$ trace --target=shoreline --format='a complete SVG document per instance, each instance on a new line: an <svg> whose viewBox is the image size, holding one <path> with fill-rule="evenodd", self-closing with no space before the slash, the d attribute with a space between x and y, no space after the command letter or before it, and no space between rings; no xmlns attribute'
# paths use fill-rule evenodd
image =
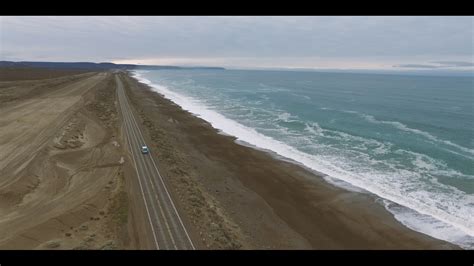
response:
<svg viewBox="0 0 474 266"><path fill-rule="evenodd" d="M142 71L136 70L131 73L141 82L152 87L152 89L194 115L206 121L220 133L236 137L236 141L240 144L275 154L278 158L282 157L301 165L313 172L324 174L324 179L330 183L348 190L374 194L381 198L386 209L394 215L397 220L409 228L435 238L450 242L466 249L472 249L474 239L471 234L468 220L463 220L464 214L454 211L452 215L443 211L439 207L432 206L433 202L429 202L428 206L419 203L419 198L408 195L404 195L403 190L399 190L395 187L394 193L384 185L380 186L377 180L371 181L373 175L382 175L392 182L397 183L397 172L389 174L384 171L368 174L353 172L344 168L349 162L343 162L342 168L337 163L341 157L329 160L318 154L304 152L284 142L261 133L257 130L225 116L202 103L195 98L171 90L167 87L152 82L147 77L142 75L150 71ZM458 194L444 194L444 198L438 200L450 202L456 206L458 205L447 199ZM430 194L429 197L438 197L440 194ZM360 179L360 175L365 176ZM419 160L418 156L415 161Z"/></svg>
<svg viewBox="0 0 474 266"><path fill-rule="evenodd" d="M294 239L289 248L283 244L282 248L339 249L458 249L455 245L409 229L395 218L382 204L378 203L375 195L346 190L326 180L322 174L318 174L298 163L280 159L265 150L238 142L235 137L219 131L208 122L183 109L178 105L155 91L147 84L139 83L135 77L130 78L147 90L133 92L148 100L146 106L140 106L144 113L151 116L153 121L164 120L179 121L179 129L175 124L172 130L174 135L182 135L182 139L188 142L187 148L193 150L197 157L204 156L211 160L207 166L214 168L225 168L227 174L231 174L231 179L237 179L245 189L249 190L274 216L268 217L268 221L251 221L256 215L247 215L248 222L239 226L243 228L269 223L276 218ZM211 192L216 185L204 180L198 180ZM229 215L232 220L240 221L243 215ZM220 202L225 202L225 196L212 195ZM163 112L150 114L152 109L158 109ZM223 209L232 209L229 203ZM197 171L206 172L202 168ZM248 212L256 211L249 208ZM188 131L182 129L194 129Z"/></svg>
<svg viewBox="0 0 474 266"><path fill-rule="evenodd" d="M218 133L236 137L236 143L266 152L286 161L291 161L319 175L322 173L324 179L331 184L351 191L362 192L377 195L385 209L395 216L398 221L408 228L441 240L450 242L465 249L472 249L473 239L468 230L462 222L456 223L457 216L452 216L454 220L451 220L450 216L445 217L444 213L440 213L435 209L427 208L411 197L406 197L398 191L394 194L373 182L369 182L364 178L360 178L350 171L346 171L321 157L317 154L305 153L275 138L270 137L225 116L193 98L174 91L164 86L152 82L143 74L149 71L133 71L132 75L141 82L149 86L155 91L194 115L204 120L219 131ZM386 175L390 180L395 181L395 175Z"/></svg>

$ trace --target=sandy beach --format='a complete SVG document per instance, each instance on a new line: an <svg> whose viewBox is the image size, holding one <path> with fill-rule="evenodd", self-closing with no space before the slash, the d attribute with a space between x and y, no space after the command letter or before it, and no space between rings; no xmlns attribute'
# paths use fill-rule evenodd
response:
<svg viewBox="0 0 474 266"><path fill-rule="evenodd" d="M235 143L235 138L221 134L207 122L194 116L150 89L147 85L139 83L129 76L124 78L127 90L133 104L140 115L148 138L154 142L152 147L156 152L160 166L174 189L174 195L186 214L188 220L202 240L204 248L280 249L458 249L454 245L408 229L398 222L381 204L377 203L375 196L343 190L328 183L320 176L292 163L276 159L267 153Z"/></svg>

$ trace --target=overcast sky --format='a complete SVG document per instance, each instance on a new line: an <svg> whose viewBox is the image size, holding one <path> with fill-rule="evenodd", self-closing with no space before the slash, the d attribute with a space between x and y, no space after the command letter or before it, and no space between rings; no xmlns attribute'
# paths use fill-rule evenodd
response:
<svg viewBox="0 0 474 266"><path fill-rule="evenodd" d="M153 64L190 65L208 65L230 67L285 67L363 69L473 69L473 37L473 17L278 17L105 17L0 17L0 60L22 61L80 61Z"/></svg>

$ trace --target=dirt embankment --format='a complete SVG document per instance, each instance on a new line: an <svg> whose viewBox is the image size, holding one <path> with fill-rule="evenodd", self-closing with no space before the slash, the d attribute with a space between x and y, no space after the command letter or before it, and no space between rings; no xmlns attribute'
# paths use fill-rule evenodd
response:
<svg viewBox="0 0 474 266"><path fill-rule="evenodd" d="M85 73L81 74L69 75L46 79L43 75L41 80L26 80L4 81L0 81L0 103L5 103L15 101L23 101L27 99L31 99L41 97L42 95L51 93L56 90L60 90L66 86L75 82L94 75L96 73ZM38 74L35 70L31 72L23 73L26 76ZM0 77L4 70L0 68Z"/></svg>
<svg viewBox="0 0 474 266"><path fill-rule="evenodd" d="M0 105L0 151L0 202L0 249L107 249L128 248L129 242L127 231L129 208L128 195L125 191L124 167L128 164L123 159L125 155L120 136L116 104L115 83L112 74L103 72L82 74L38 81L0 82L0 100L5 93L12 97L3 97L4 104Z"/></svg>
<svg viewBox="0 0 474 266"><path fill-rule="evenodd" d="M59 77L68 76L86 73L92 71L84 70L62 69L35 68L27 67L0 67L0 81L38 80L46 79L50 79Z"/></svg>

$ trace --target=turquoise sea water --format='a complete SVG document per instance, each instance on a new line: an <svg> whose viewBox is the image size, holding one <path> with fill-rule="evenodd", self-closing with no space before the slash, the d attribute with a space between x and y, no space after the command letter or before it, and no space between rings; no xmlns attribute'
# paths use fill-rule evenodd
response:
<svg viewBox="0 0 474 266"><path fill-rule="evenodd" d="M435 77L369 74L331 73L284 71L221 70L165 70L153 71L137 70L134 75L140 80L191 112L210 122L213 126L253 146L270 151L328 175L327 181L345 188L378 195L381 203L401 222L412 229L452 242L471 250L474 246L474 77Z"/></svg>

